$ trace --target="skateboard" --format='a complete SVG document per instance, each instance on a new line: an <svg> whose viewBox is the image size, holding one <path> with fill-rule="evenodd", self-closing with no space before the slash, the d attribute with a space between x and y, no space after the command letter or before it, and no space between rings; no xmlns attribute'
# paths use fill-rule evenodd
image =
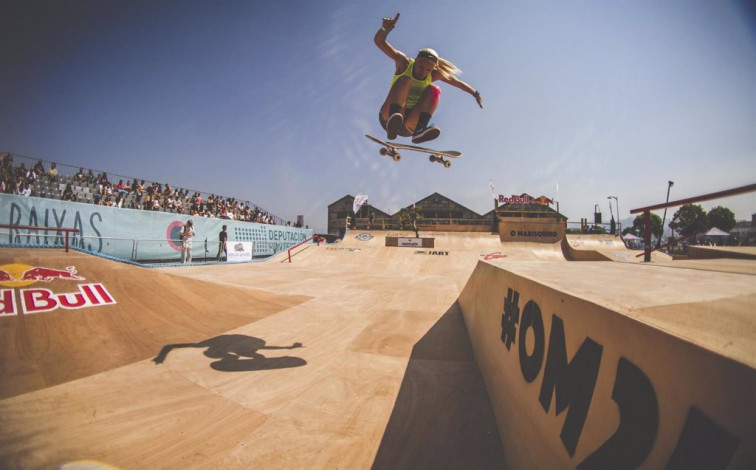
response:
<svg viewBox="0 0 756 470"><path fill-rule="evenodd" d="M215 370L225 372L245 372L300 367L308 364L303 358L287 356L271 358L239 359L237 355L237 359L223 359L211 363L210 367Z"/></svg>
<svg viewBox="0 0 756 470"><path fill-rule="evenodd" d="M367 138L383 146L379 151L382 156L390 156L396 162L400 161L401 157L399 150L407 150L429 154L429 161L442 164L446 168L451 167L451 162L443 157L452 158L457 158L462 157L462 153L458 151L454 151L450 150L442 151L416 146L389 142L384 141L370 135L366 135Z"/></svg>

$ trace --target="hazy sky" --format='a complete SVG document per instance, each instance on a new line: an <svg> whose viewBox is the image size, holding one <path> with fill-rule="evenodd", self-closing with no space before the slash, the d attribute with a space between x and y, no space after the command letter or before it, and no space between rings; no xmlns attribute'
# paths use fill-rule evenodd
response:
<svg viewBox="0 0 756 470"><path fill-rule="evenodd" d="M390 213L436 191L482 214L493 208L489 180L495 184L496 194L558 197L561 211L573 222L592 217L596 203L609 218L608 195L618 196L622 219L631 209L665 201L668 180L674 181L671 201L756 182L756 7L744 0L680 0L386 1L326 0L212 1L115 0L71 1L4 0L0 5L0 150L249 200L288 220L302 213L308 226L325 232L328 205L347 194L368 193L372 205ZM440 108L432 120L444 133L429 146L463 151L465 155L448 169L407 151L399 164L378 155L378 148L363 134L383 135L376 116L393 74L393 63L372 42L382 17L402 14L388 41L412 57L419 48L432 47L464 71L461 78L480 90L485 104L481 111L472 96L444 84ZM756 193L702 204L706 209L725 204L742 220L756 213Z"/></svg>

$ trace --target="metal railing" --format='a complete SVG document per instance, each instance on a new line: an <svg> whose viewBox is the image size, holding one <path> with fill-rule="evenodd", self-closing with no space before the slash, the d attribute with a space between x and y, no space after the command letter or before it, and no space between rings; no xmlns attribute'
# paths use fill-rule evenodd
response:
<svg viewBox="0 0 756 470"><path fill-rule="evenodd" d="M55 237L56 241L54 246L62 246L57 242L61 237L60 232L63 232L65 252L69 252L70 240L70 234L80 232L80 230L75 228L65 228L49 227L31 226L9 225L0 225L0 228L9 229L8 233L9 240L13 240L13 236L10 230L25 230L38 232L34 234L28 233L24 234L16 233L16 239L20 242L23 237L27 237L27 244L29 244L32 238L37 238L37 244L39 244L39 238L42 237L47 241L47 237ZM46 234L52 231L56 232L55 236ZM40 235L38 231L42 231L46 233Z"/></svg>
<svg viewBox="0 0 756 470"><path fill-rule="evenodd" d="M319 235L315 234L314 235L293 246L288 249L288 260L290 264L292 262L292 258L291 251L301 246L310 241L315 240L318 246L319 246L322 238Z"/></svg>
<svg viewBox="0 0 756 470"><path fill-rule="evenodd" d="M701 202L733 196L756 191L756 183L748 185L698 196L635 209L630 211L631 214L638 214L642 213L644 218L644 262L650 262L652 252L662 248L661 245L653 249L651 244L652 230L651 218L650 215L651 211L666 208L680 206L697 202Z"/></svg>

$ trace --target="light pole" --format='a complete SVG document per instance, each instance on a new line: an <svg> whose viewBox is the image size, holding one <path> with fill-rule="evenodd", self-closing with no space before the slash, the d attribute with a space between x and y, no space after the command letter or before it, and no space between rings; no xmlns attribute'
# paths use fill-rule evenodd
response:
<svg viewBox="0 0 756 470"><path fill-rule="evenodd" d="M610 210L610 234L612 235L616 235L616 222L614 218L612 205L611 204L611 199L610 202L609 206Z"/></svg>
<svg viewBox="0 0 756 470"><path fill-rule="evenodd" d="M622 232L621 229L620 213L618 203L618 198L615 196L608 196L607 199L612 200L610 199L614 199L617 207L617 213L618 229L621 235ZM610 204L611 206L611 201Z"/></svg>
<svg viewBox="0 0 756 470"><path fill-rule="evenodd" d="M664 213L662 223L662 236L660 236L657 242L656 248L658 249L660 247L661 239L663 235L665 230L664 227L665 221L666 219L667 207L664 208ZM666 203L670 202L669 201L670 190L674 183L673 181L668 181L668 188L667 192Z"/></svg>

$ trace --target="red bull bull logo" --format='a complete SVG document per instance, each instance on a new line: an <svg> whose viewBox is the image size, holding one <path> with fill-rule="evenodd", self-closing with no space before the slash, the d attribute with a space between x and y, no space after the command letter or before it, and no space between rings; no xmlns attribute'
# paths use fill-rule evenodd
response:
<svg viewBox="0 0 756 470"><path fill-rule="evenodd" d="M84 277L77 274L75 266L68 266L63 269L34 266L22 264L9 264L0 266L0 317L22 314L30 314L53 311L59 309L76 309L115 304L116 302L113 297L102 284L98 283L77 284L77 292L58 293L46 288L25 288L39 282L49 283L60 280L67 281L85 281Z"/></svg>

